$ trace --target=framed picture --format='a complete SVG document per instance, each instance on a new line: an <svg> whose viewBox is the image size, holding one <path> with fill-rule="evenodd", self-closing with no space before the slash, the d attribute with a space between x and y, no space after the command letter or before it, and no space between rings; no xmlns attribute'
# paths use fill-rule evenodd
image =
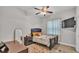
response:
<svg viewBox="0 0 79 59"><path fill-rule="evenodd" d="M63 21L62 22L62 28L74 28L75 24L76 26L76 20L75 22L74 17L67 19Z"/></svg>

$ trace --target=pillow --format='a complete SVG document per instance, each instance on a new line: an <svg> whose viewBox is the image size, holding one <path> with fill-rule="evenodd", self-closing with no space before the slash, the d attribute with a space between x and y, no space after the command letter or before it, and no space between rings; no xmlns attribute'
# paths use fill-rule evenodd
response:
<svg viewBox="0 0 79 59"><path fill-rule="evenodd" d="M41 36L42 35L41 32L33 32L33 36Z"/></svg>

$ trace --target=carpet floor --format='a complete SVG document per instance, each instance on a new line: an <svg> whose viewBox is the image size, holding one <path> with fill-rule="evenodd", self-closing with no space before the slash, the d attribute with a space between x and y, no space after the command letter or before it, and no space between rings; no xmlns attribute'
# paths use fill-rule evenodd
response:
<svg viewBox="0 0 79 59"><path fill-rule="evenodd" d="M69 46L58 44L54 46L50 51L49 48L38 44L32 44L26 47L28 47L28 52L31 53L76 53L75 48Z"/></svg>

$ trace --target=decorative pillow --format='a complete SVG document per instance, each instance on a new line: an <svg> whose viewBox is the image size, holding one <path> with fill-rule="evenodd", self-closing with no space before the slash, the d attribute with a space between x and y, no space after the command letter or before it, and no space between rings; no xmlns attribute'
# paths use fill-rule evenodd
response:
<svg viewBox="0 0 79 59"><path fill-rule="evenodd" d="M40 32L33 32L33 34L32 32L33 36L41 36L43 34Z"/></svg>

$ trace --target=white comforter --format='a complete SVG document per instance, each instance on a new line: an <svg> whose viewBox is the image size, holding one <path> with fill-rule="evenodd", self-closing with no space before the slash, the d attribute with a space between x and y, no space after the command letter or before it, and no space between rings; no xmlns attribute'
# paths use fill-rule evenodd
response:
<svg viewBox="0 0 79 59"><path fill-rule="evenodd" d="M56 37L54 36L50 35L52 36L44 35L42 35L38 37L34 36L33 39L33 41L39 43L46 45L49 47L50 45L50 39Z"/></svg>

